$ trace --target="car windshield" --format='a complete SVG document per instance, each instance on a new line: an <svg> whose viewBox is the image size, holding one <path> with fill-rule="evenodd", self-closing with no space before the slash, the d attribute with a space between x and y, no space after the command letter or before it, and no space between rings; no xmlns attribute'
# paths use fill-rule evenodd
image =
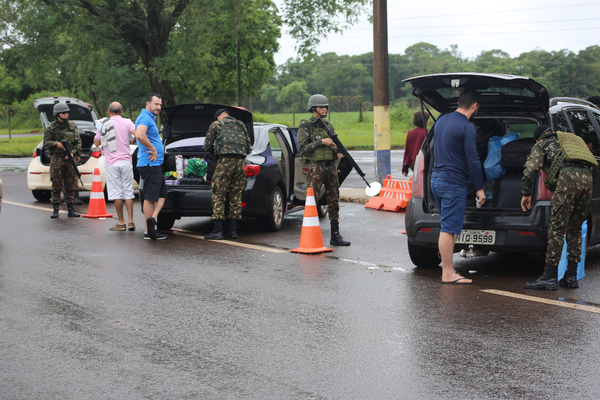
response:
<svg viewBox="0 0 600 400"><path fill-rule="evenodd" d="M85 121L94 122L92 115L89 109L88 109L76 104L68 104L70 110L69 115L69 120L76 121L74 120L81 121ZM53 107L48 107L45 112L49 121L54 121L53 111Z"/></svg>
<svg viewBox="0 0 600 400"><path fill-rule="evenodd" d="M514 132L518 133L520 138L533 138L535 130L537 129L538 125L537 123L526 123L528 124L521 123L516 124L507 124L506 126L507 132Z"/></svg>

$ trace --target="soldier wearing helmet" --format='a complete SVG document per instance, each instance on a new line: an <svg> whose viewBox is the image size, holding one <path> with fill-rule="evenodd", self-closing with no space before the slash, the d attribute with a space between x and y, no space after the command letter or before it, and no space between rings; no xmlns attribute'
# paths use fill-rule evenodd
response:
<svg viewBox="0 0 600 400"><path fill-rule="evenodd" d="M53 110L54 121L47 127L44 133L43 147L51 157L50 168L50 176L52 184L51 194L53 206L53 211L50 218L58 218L61 192L64 192L65 200L67 204L68 213L68 217L81 217L74 209L73 205L75 198L75 191L77 188L77 176L72 166L66 153L66 149L61 142L61 136L66 140L69 148L76 162L80 160L82 144L80 134L76 124L68 120L70 110L67 104L63 102L59 102L54 105Z"/></svg>
<svg viewBox="0 0 600 400"><path fill-rule="evenodd" d="M349 246L351 242L344 240L339 231L339 186L337 166L339 158L343 157L342 153L338 151L337 147L321 124L325 124L333 132L333 126L326 118L329 106L326 97L320 93L309 97L307 109L312 115L309 119L305 119L300 122L298 134L298 139L302 160L309 164L306 187L313 188L317 203L321 196L320 190L321 185L325 185L325 193L327 201L327 206L331 227L331 245Z"/></svg>

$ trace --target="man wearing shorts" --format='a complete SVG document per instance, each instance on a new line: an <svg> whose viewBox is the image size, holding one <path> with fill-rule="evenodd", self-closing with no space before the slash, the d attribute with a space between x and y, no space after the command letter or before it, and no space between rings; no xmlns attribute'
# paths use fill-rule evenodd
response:
<svg viewBox="0 0 600 400"><path fill-rule="evenodd" d="M456 235L461 234L466 207L467 189L471 179L474 181L480 206L485 202L485 194L483 188L483 179L481 166L476 147L477 130L470 120L478 111L481 95L475 90L468 89L462 91L459 97L457 111L440 117L434 127L434 165L431 177L431 189L440 212L441 226L438 244L440 254L442 261L442 276L441 283L454 284L469 284L473 281L463 277L457 273L453 266L453 257Z"/></svg>
<svg viewBox="0 0 600 400"><path fill-rule="evenodd" d="M135 127L135 133L138 149L137 167L143 184L143 193L144 197L143 210L146 221L146 230L144 234L144 239L156 240L166 239L167 235L158 232L156 223L158 215L164 204L167 194L167 189L164 180L163 164L164 160L164 149L156 122L156 117L161 112L162 100L159 94L149 94L146 105L136 120Z"/></svg>
<svg viewBox="0 0 600 400"><path fill-rule="evenodd" d="M135 225L133 221L133 201L134 197L133 186L133 168L129 145L135 132L135 126L130 119L122 118L123 109L121 103L114 102L109 105L108 111L109 117L96 121L96 127L97 131L94 140L95 146L102 146L106 169L106 180L108 199L114 202L118 218L118 223L109 229L115 231L135 230ZM123 212L123 200L126 206L128 217L128 224L125 223Z"/></svg>

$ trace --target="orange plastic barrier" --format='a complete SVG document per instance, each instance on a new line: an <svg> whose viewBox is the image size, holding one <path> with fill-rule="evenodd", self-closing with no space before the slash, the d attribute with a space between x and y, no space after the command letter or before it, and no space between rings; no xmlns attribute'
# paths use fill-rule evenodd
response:
<svg viewBox="0 0 600 400"><path fill-rule="evenodd" d="M82 215L83 217L90 218L111 218L114 214L107 214L106 205L104 197L99 169L95 167L94 173L94 177L90 197L88 210L88 214Z"/></svg>
<svg viewBox="0 0 600 400"><path fill-rule="evenodd" d="M387 175L383 182L382 188L379 194L379 197L373 197L365 204L365 208L397 212L406 207L411 196L412 192L412 177L409 181L399 180L394 180L391 175Z"/></svg>
<svg viewBox="0 0 600 400"><path fill-rule="evenodd" d="M322 235L320 226L313 188L307 188L307 197L305 203L305 207L300 242L299 247L295 249L290 249L291 252L298 253L309 254L327 252L333 251L333 249L324 247Z"/></svg>

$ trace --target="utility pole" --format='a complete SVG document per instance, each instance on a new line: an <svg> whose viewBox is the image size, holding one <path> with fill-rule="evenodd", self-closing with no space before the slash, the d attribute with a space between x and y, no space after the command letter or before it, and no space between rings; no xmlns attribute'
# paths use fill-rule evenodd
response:
<svg viewBox="0 0 600 400"><path fill-rule="evenodd" d="M241 68L240 45L240 29L239 0L236 3L236 33L237 67L237 106L240 107L242 106L241 97Z"/></svg>
<svg viewBox="0 0 600 400"><path fill-rule="evenodd" d="M382 182L387 175L391 173L391 157L390 153L391 145L390 123L389 100L389 67L388 44L387 21L387 0L373 0L373 27L374 49L373 53L374 61L373 71L374 85L374 133L375 153L377 181Z"/></svg>

